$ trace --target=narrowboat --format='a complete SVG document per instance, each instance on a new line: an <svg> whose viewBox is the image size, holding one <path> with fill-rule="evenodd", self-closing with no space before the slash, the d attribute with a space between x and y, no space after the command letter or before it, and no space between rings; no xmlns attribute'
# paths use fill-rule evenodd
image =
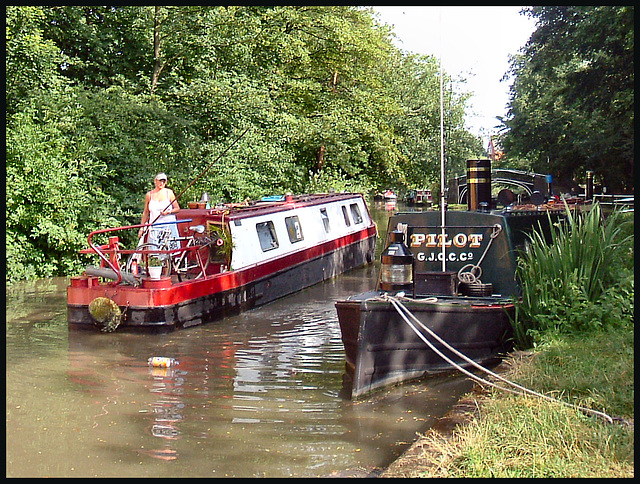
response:
<svg viewBox="0 0 640 484"><path fill-rule="evenodd" d="M382 253L379 279L376 289L335 302L345 351L346 369L344 380L345 393L356 399L376 389L433 373L463 369L496 361L513 348L513 322L520 289L516 276L516 251L524 248L528 233L537 228L546 236L550 235L550 224L562 223L569 205L546 203L546 197L534 190L530 205L513 204L515 197L507 197L503 210L492 209L491 184L491 159L467 160L467 210L447 210L445 191L440 192L440 211L396 213L389 219L386 248ZM441 154L441 186L444 186L444 155Z"/></svg>
<svg viewBox="0 0 640 484"><path fill-rule="evenodd" d="M373 261L378 231L362 195L351 192L272 197L249 203L219 205L209 208L204 204L193 204L177 213L178 238L162 224L125 226L94 231L88 237L89 247L80 252L96 255L100 265L87 266L83 274L71 278L67 293L68 319L70 328L87 328L105 331L146 329L165 331L188 327L219 319L227 315L260 306ZM133 249L122 248L123 233L128 230L135 232L141 227L160 231L152 243L138 243ZM160 276L153 275L154 266L159 266Z"/></svg>
<svg viewBox="0 0 640 484"><path fill-rule="evenodd" d="M393 200L394 202L397 198L397 196L392 190L388 189L382 195L384 200L387 201Z"/></svg>
<svg viewBox="0 0 640 484"><path fill-rule="evenodd" d="M390 189L388 189L383 192L378 193L374 196L374 200L377 201L396 201L397 199L397 195Z"/></svg>
<svg viewBox="0 0 640 484"><path fill-rule="evenodd" d="M345 353L344 391L354 400L377 389L435 373L454 370L455 366L469 367L475 363L486 364L510 350L512 333L511 319L515 313L514 299L520 294L515 278L516 262L506 218L501 214L464 211L447 211L444 225L438 211L395 213L389 220L386 249L382 252L380 274L376 289L335 302Z"/></svg>
<svg viewBox="0 0 640 484"><path fill-rule="evenodd" d="M423 206L428 208L432 206L432 194L430 190L426 189L411 189L406 195L405 200L407 205L412 206Z"/></svg>

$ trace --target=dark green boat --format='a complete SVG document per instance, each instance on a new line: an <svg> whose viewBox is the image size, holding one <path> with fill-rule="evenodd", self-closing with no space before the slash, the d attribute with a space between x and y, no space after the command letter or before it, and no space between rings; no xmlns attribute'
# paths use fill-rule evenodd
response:
<svg viewBox="0 0 640 484"><path fill-rule="evenodd" d="M471 364L455 352L460 352L472 361L482 364L498 358L511 349L512 328L510 318L514 317L514 301L520 294L515 275L516 264L511 231L507 218L502 214L466 211L447 211L443 227L440 211L397 213L389 219L387 249L383 252L380 279L376 290L353 296L336 302L346 359L346 387L353 400L381 387L417 378L426 374L452 370L455 363L468 368Z"/></svg>

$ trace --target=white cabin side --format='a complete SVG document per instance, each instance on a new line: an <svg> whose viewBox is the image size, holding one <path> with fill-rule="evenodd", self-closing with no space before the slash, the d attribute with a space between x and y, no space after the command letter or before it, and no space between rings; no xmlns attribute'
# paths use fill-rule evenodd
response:
<svg viewBox="0 0 640 484"><path fill-rule="evenodd" d="M362 197L356 197L297 207L291 209L229 221L229 226L233 241L233 253L231 261L231 270L237 270L313 247L328 241L337 239L346 235L359 232L372 225L370 215Z"/></svg>

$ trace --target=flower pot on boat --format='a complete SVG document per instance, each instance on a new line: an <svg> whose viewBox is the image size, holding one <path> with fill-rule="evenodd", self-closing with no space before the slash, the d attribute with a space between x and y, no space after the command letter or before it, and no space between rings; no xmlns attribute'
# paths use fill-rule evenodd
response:
<svg viewBox="0 0 640 484"><path fill-rule="evenodd" d="M148 271L150 279L159 279L161 278L163 266L161 261L158 258L150 257L148 261Z"/></svg>

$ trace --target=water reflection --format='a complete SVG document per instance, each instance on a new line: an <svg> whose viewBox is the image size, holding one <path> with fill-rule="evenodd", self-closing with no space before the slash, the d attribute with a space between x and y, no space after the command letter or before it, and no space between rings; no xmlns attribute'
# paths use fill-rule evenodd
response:
<svg viewBox="0 0 640 484"><path fill-rule="evenodd" d="M180 397L183 393L183 388L186 372L175 368L150 368L149 372L153 380L150 391L158 396L158 400L151 403L151 413L153 417L150 434L162 440L164 445L160 449L148 450L141 449L139 452L154 458L165 460L173 460L178 458L178 451L172 446L172 442L180 437L179 425L183 418L185 404Z"/></svg>
<svg viewBox="0 0 640 484"><path fill-rule="evenodd" d="M369 265L259 309L216 323L163 335L115 334L67 331L65 293L67 281L62 278L22 284L7 289L6 362L6 473L13 477L75 476L120 477L288 477L316 477L359 466L385 466L440 415L469 384L443 379L389 389L359 403L341 399L344 356L334 304L335 299L370 288L378 269ZM154 368L146 363L151 356L167 356L179 360L178 367ZM386 212L375 213L379 227L386 227Z"/></svg>

